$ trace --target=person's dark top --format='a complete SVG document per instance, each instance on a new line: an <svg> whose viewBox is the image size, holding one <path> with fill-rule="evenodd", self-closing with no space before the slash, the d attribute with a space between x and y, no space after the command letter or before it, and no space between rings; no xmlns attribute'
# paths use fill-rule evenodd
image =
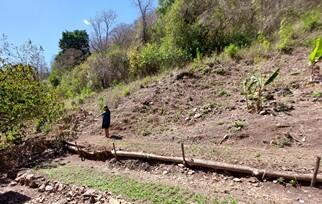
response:
<svg viewBox="0 0 322 204"><path fill-rule="evenodd" d="M106 129L110 127L110 111L109 110L105 111L102 115L103 116L102 127L104 129Z"/></svg>

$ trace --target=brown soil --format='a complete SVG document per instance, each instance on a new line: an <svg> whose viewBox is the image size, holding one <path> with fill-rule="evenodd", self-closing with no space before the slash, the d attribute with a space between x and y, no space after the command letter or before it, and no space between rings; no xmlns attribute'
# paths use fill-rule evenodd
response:
<svg viewBox="0 0 322 204"><path fill-rule="evenodd" d="M307 60L308 51L303 48L298 48L290 55L277 55L259 65L247 65L242 63L211 64L200 70L190 74L180 71L165 77L159 81L141 88L141 89L122 99L118 107L112 111L112 125L111 132L125 137L122 141L115 141L117 148L121 149L150 152L165 155L181 155L180 142L186 143L187 157L196 157L228 162L246 164L255 167L293 171L305 173L311 172L315 161L314 156L322 154L321 148L322 117L321 100L313 98L311 92L316 91L322 91L321 84L309 84L309 70ZM265 109L272 114L262 115L248 112L240 88L242 80L252 72L270 73L277 68L281 68L281 72L276 82L268 90L271 100L267 101ZM77 143L112 149L112 141L104 138L100 128L101 120L93 118L93 123L86 123L78 135ZM96 103L85 104L82 108L98 115ZM234 121L241 121L244 127L239 130L233 127ZM221 144L220 143L226 134L229 138Z"/></svg>
<svg viewBox="0 0 322 204"><path fill-rule="evenodd" d="M181 156L180 143L185 142L187 157L204 158L238 164L245 164L254 167L303 173L312 173L316 155L322 155L321 146L322 118L321 99L312 97L312 92L322 92L322 84L309 82L310 72L307 61L308 51L304 48L296 48L291 55L276 55L259 65L250 65L232 62L224 64L216 63L207 65L202 69L189 74L184 71L177 71L163 78L156 82L143 87L129 96L123 98L117 108L112 110L112 133L123 136L123 140L114 141L104 138L100 119L92 117L92 123L84 123L82 128L77 135L77 142L83 145L103 149L112 149L113 141L117 148L129 151L141 151L163 155ZM140 171L131 170L131 176L143 179L155 179L189 188L195 185L195 190L213 194L213 190L221 195L225 195L225 189L232 193L238 200L265 203L295 203L303 200L307 203L321 203L321 191L316 189L285 187L277 184L267 183L260 183L260 187L255 187L250 183L246 182L238 183L228 180L216 175L202 181L199 174L186 178L186 175L176 174L169 176L156 177ZM273 86L269 87L265 109L267 114L262 114L249 113L246 109L245 101L241 93L241 82L254 71L266 74L271 73L278 68L282 69ZM98 108L95 102L86 104L81 108L95 115L99 115ZM239 129L234 127L235 121L243 126ZM223 140L225 135L228 140Z"/></svg>

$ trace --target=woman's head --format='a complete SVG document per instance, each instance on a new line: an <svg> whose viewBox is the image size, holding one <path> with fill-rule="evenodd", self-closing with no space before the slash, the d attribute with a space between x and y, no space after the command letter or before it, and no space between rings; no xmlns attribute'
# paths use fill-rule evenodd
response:
<svg viewBox="0 0 322 204"><path fill-rule="evenodd" d="M107 105L105 106L104 107L105 112L106 111L110 110L109 109Z"/></svg>

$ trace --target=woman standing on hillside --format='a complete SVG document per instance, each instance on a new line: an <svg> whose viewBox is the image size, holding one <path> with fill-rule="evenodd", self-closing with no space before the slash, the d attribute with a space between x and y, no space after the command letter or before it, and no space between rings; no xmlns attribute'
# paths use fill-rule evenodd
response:
<svg viewBox="0 0 322 204"><path fill-rule="evenodd" d="M109 134L110 120L110 111L108 107L109 106L105 106L104 108L105 112L100 116L103 116L102 125L102 129L106 130L105 131L105 136L106 138L110 138Z"/></svg>

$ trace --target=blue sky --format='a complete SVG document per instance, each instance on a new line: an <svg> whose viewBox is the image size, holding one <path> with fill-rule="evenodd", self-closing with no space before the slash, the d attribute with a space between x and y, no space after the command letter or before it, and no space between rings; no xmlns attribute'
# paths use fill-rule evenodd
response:
<svg viewBox="0 0 322 204"><path fill-rule="evenodd" d="M61 36L61 33L66 30L86 29L90 35L92 29L84 23L85 19L95 18L96 14L103 10L107 10L111 9L115 11L118 16L117 23L132 23L139 14L132 0L0 0L0 34L5 33L8 37L9 42L19 45L30 39L34 44L43 46L45 50L45 58L48 63L52 60L53 56L59 51L58 42ZM156 5L158 0L154 0L154 8Z"/></svg>

